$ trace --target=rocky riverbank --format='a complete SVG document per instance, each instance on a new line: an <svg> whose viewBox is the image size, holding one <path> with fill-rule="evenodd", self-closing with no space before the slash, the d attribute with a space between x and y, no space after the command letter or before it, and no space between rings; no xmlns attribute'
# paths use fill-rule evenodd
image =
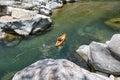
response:
<svg viewBox="0 0 120 80"><path fill-rule="evenodd" d="M5 37L4 33L14 34L17 35L15 34L22 36L27 36L42 32L46 30L51 27L52 20L50 18L50 14L51 14L53 9L54 9L62 7L64 2L72 2L70 1L65 1L59 0L55 1L53 0L21 0L19 1L0 1L0 10L1 8L0 16L1 14L0 21L0 36L1 34L0 38L4 38Z"/></svg>
<svg viewBox="0 0 120 80"><path fill-rule="evenodd" d="M36 79L35 77L37 77L41 79L41 78L45 78L45 77L47 78L46 76L48 76L50 73L54 73L54 71L56 71L54 68L51 68L51 67L55 67L51 65L54 65L54 63L53 64L50 64L51 62L55 62L56 63L55 65L58 65L58 67L60 67L60 70L57 71L59 73L60 72L60 74L59 75L62 75L60 77L62 77L62 78L59 78L63 80L63 79L66 79L66 80L73 80L78 78L79 79L85 80L88 79L89 80L90 79L90 80L95 80L98 79L98 80L114 80L114 76L111 75L111 76L108 75L107 76L105 75L105 76L99 75L95 73L92 73L88 71L83 69L81 69L81 67L78 67L76 68L76 66L75 66L75 69L74 68L69 68L69 66L71 66L71 65L69 65L67 63L69 63L69 61L68 62L65 60L66 61L66 65L68 65L67 67L68 69L64 69L65 67L61 67L61 64L62 66L64 65L64 62L62 62L63 60L60 60L61 62L60 65L58 63L59 63L59 60L43 60L43 64L40 63L41 66L38 65L35 65L35 67L28 69L25 68L26 69L25 72L22 72L22 71L24 71L24 69L22 71L20 71L21 72L20 75L18 74L19 72L15 74L15 76L12 78L15 79L18 78L19 79L19 76L20 78L23 78L23 79L27 77L27 79L29 79L29 80L33 78L33 80L34 80L34 78ZM23 49L21 49L21 52L22 54L20 54L16 52L16 54L18 54L18 56L17 57L15 57L15 61L16 61L16 63L18 63L19 65L24 64L22 63L21 64L17 62L16 60L19 59L20 62L20 60L18 56L20 56L25 53L22 53L23 52ZM29 52L26 51L26 55L27 55L27 57L24 57L22 56L21 61L23 59L23 62L24 62L24 59L25 59L26 62L26 58L28 58L29 57L30 59L32 58L30 58L31 55L28 56L28 54ZM32 48L27 48L27 50L29 49L30 50L33 51L33 55L35 55L36 53L39 53L39 52L37 52L35 53L36 49L34 48L33 50ZM74 71L76 71L77 73L75 74L75 76L73 76L73 78L69 76L72 74L69 71L73 72L73 73L75 73ZM36 75L39 75L39 71L41 71L43 74L40 74L40 77ZM19 51L18 52L20 52L20 50L18 48L14 48ZM64 71L62 72L62 70L65 70L66 73L63 74ZM56 79L56 75L52 79ZM54 75L52 74L50 75L50 77L49 78L51 78L51 75ZM44 65L45 62L44 61L46 61L46 64ZM33 70L33 73L31 73L32 71L31 70ZM50 66L50 70L49 70L49 66ZM42 65L44 66L41 68ZM32 57L35 58L35 56ZM88 59L85 59L89 61ZM10 61L7 62L10 63ZM34 70L34 69L37 69L37 70ZM43 71L40 70L43 69ZM96 71L99 71L99 70L96 70ZM97 78L96 78L96 75L97 75ZM45 69L42 68L44 67ZM93 30L92 28L91 30ZM50 40L48 39L48 41ZM87 52L89 52L89 50ZM32 52L30 52L31 54ZM5 60L3 60L4 62ZM14 69L14 67L12 69ZM51 70L53 70L52 72ZM27 73L27 71L29 72ZM49 73L49 71L51 72ZM45 71L46 73L44 73ZM46 75L48 73L48 75ZM108 72L107 74L109 74ZM44 76L43 74L45 74ZM116 74L114 74L116 76ZM65 77L65 78L63 78L63 77ZM74 78L74 77L76 77L76 78ZM52 54L55 55L55 54ZM13 56L12 59L13 59ZM40 61L37 61L40 62ZM77 70L74 70L77 69ZM82 73L79 73L82 72ZM38 43L36 42L38 44ZM52 49L53 50L53 48ZM37 55L38 56L38 54ZM23 59L23 58L25 58ZM25 62L25 63L27 63ZM72 63L70 62L70 63ZM30 67L28 66L28 67ZM78 69L78 68L80 68ZM72 70L73 69L73 71ZM95 76L94 75L95 74ZM24 75L26 75L24 76ZM66 75L64 76L64 75ZM117 76L119 76L117 75ZM67 78L66 77L67 76ZM79 77L80 76L80 78ZM39 41L40 42L40 41ZM31 42L30 43L31 43ZM33 44L32 44L33 45ZM40 45L41 45L41 44ZM73 44L72 44L73 45ZM29 45L28 45L29 46ZM36 45L35 45L36 46ZM25 46L26 47L26 46ZM37 48L38 48L38 47ZM89 49L89 48L88 48ZM13 49L14 50L14 49ZM63 51L64 52L64 51ZM52 52L51 52L52 53ZM63 53L64 54L64 53ZM8 55L8 54L7 54ZM11 54L10 55L11 55ZM42 61L42 60L41 60ZM73 64L74 64L74 63ZM13 64L14 65L14 64ZM33 65L34 65L34 64ZM48 65L47 65L48 64ZM50 64L50 65L49 65ZM38 66L38 67L37 67ZM48 69L48 70L47 70ZM30 71L29 71L30 70ZM46 71L47 70L47 71ZM61 71L61 72L60 71ZM78 71L78 72L77 72ZM38 72L38 73L37 73ZM67 73L68 72L68 73ZM29 75L30 74L30 75ZM92 74L92 75L91 75ZM32 77L33 76L33 77ZM59 77L59 76L58 77ZM82 78L81 78L82 77ZM94 77L95 77L95 78ZM103 77L103 78L102 78Z"/></svg>
<svg viewBox="0 0 120 80"><path fill-rule="evenodd" d="M119 77L120 73L120 67L119 69L120 63L120 54L119 56L120 52L119 50L120 44L119 45L120 41L120 34L116 34L112 36L111 40L106 42L107 43L101 43L93 41L94 42L92 42L88 45L82 45L76 50L77 54L78 54L89 64L93 66L96 71L104 73L108 75L114 75Z"/></svg>

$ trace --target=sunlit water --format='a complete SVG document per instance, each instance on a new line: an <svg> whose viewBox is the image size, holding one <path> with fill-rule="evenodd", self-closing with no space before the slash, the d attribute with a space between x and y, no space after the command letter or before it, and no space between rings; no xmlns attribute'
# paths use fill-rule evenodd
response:
<svg viewBox="0 0 120 80"><path fill-rule="evenodd" d="M56 9L52 15L53 25L52 29L38 36L32 37L34 38L25 39L21 40L18 45L6 47L1 45L0 48L0 80L8 80L16 71L20 70L29 65L40 59L51 58L55 58L53 59L59 58L63 58L71 60L77 63L78 61L70 54L72 53L73 55L75 51L80 45L84 44L88 44L92 41L95 41L104 42L107 40L109 40L112 35L116 33L119 33L119 30L115 30L104 24L104 20L105 21L111 18L120 17L120 2L90 2L86 3L82 2L77 2L79 3L75 3L67 4L62 8L58 10L57 11ZM55 43L58 36L63 33L67 33L67 37L63 45L64 46L62 46L58 48L54 46Z"/></svg>

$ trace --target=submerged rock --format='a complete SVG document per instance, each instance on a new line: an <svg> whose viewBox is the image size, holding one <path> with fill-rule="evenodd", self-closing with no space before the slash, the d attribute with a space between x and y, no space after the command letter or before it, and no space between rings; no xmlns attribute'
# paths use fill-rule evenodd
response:
<svg viewBox="0 0 120 80"><path fill-rule="evenodd" d="M20 36L16 35L8 34L10 33L1 32L0 35L0 44L5 47L12 47L17 45L18 43L19 45L19 41L20 42L22 38Z"/></svg>
<svg viewBox="0 0 120 80"><path fill-rule="evenodd" d="M78 55L79 54L84 60L95 68L95 70L103 72L108 74L119 75L120 75L120 67L119 69L120 63L120 55L119 51L120 53L119 49L120 45L119 47L119 39L120 35L118 34L117 34L113 36L112 39L108 42L107 43L107 44L95 42L93 42L88 45L84 45L80 46L76 51Z"/></svg>
<svg viewBox="0 0 120 80"><path fill-rule="evenodd" d="M62 0L23 0L21 3L21 5L15 5L13 6L25 9L34 10L38 11L38 13L46 15L50 15L51 14L53 9L59 8L63 6L63 4Z"/></svg>
<svg viewBox="0 0 120 80"><path fill-rule="evenodd" d="M120 29L120 18L113 18L105 22L106 24L115 29Z"/></svg>
<svg viewBox="0 0 120 80"><path fill-rule="evenodd" d="M20 71L15 74L12 80L114 80L114 76L112 79L110 76L110 78L94 73L92 73L86 70L81 68L75 64L67 60L63 59L55 59L57 60L51 59L46 59L44 60L40 60L27 67Z"/></svg>

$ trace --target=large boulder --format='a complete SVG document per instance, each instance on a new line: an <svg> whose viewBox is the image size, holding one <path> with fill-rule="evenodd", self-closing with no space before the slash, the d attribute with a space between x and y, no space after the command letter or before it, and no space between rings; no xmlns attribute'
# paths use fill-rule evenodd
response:
<svg viewBox="0 0 120 80"><path fill-rule="evenodd" d="M14 18L20 19L21 18L28 18L33 16L37 14L37 12L36 11L32 11L23 9L17 8L8 7L9 12L7 12L12 14L10 15Z"/></svg>
<svg viewBox="0 0 120 80"><path fill-rule="evenodd" d="M5 1L6 0L0 0L0 5L5 6L11 6L17 4L19 4L21 2L9 0Z"/></svg>
<svg viewBox="0 0 120 80"><path fill-rule="evenodd" d="M119 65L120 67L120 62L114 55L114 53L111 53L110 50L109 50L107 45L102 43L95 42L91 42L93 43L90 43L90 45L84 46L80 46L76 51L82 58L83 56L84 61L85 60L91 65L95 68L95 70L110 74L116 75L120 75L120 70Z"/></svg>
<svg viewBox="0 0 120 80"><path fill-rule="evenodd" d="M46 15L50 15L52 12L52 10L63 6L63 4L62 0L23 0L21 3L21 5L12 5L15 7L19 7L20 8L33 10L38 11L38 13Z"/></svg>
<svg viewBox="0 0 120 80"><path fill-rule="evenodd" d="M109 74L120 75L120 70L119 65L120 67L120 61L118 60L112 55L114 53L111 53L107 47L107 45L101 43L93 42L88 46L90 46L91 56L89 60L90 62L90 64L94 65L94 66L96 70L104 72Z"/></svg>
<svg viewBox="0 0 120 80"><path fill-rule="evenodd" d="M75 64L67 60L63 59L55 59L57 60L51 59L47 59L43 60L40 60L27 67L20 71L15 74L12 80L114 80L114 76L113 78L109 78L95 73L92 73L86 70L81 68Z"/></svg>
<svg viewBox="0 0 120 80"><path fill-rule="evenodd" d="M114 53L113 56L114 54L116 58L117 56L120 61L120 34L115 34L115 36L114 34L108 44L108 49L109 47L110 51Z"/></svg>
<svg viewBox="0 0 120 80"><path fill-rule="evenodd" d="M10 8L9 6L8 10L8 14L10 13L11 16L4 16L0 17L0 30L4 32L15 34L26 36L31 35L29 34L34 34L38 32L40 32L45 30L49 27L50 27L51 22L52 22L50 18L51 17L49 17L42 15L38 14L34 11L32 11L16 8Z"/></svg>
<svg viewBox="0 0 120 80"><path fill-rule="evenodd" d="M67 2L74 2L78 0L16 0L18 1L14 0L12 1L10 0L6 1L0 1L0 5L3 5L7 6L8 5L14 7L21 8L25 9L34 10L38 11L40 14L49 15L51 14L53 9L54 9L62 7L64 2L66 3Z"/></svg>

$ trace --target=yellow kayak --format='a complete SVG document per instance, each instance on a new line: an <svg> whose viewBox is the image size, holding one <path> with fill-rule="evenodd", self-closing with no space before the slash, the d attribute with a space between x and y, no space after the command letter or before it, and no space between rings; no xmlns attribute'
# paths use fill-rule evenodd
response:
<svg viewBox="0 0 120 80"><path fill-rule="evenodd" d="M66 34L61 34L63 35L59 36L55 44L55 46L59 46L63 44L63 43L66 38Z"/></svg>

